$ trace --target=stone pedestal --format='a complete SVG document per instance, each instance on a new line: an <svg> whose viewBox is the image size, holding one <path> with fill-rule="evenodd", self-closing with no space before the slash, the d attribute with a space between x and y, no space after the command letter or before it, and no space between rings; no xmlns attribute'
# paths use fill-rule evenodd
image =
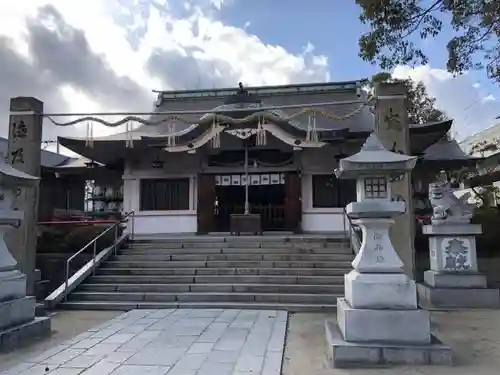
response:
<svg viewBox="0 0 500 375"><path fill-rule="evenodd" d="M345 276L345 298L339 298L337 302L337 325L332 321L326 321L326 331L329 359L334 367L351 367L388 364L417 364L450 365L452 361L452 353L450 348L444 345L431 334L429 311L417 308L417 284L403 272L401 261L394 250L388 236L389 223L393 220L385 218L369 218L356 220L363 230L363 244L353 263L354 270ZM401 202L387 202L388 210L392 205L392 210L396 211Z"/></svg>
<svg viewBox="0 0 500 375"><path fill-rule="evenodd" d="M424 282L418 285L419 304L428 308L500 308L500 295L498 289L488 289L486 276L479 272L477 264L475 235L481 234L481 226L465 223L450 224L437 221L432 225L423 226L423 233L429 236L430 270L424 272Z"/></svg>
<svg viewBox="0 0 500 375"><path fill-rule="evenodd" d="M427 345L384 342L356 342L346 341L339 330L334 321L327 320L325 324L325 330L327 342L327 356L332 365L337 368L351 368L395 364L418 365L426 364L441 365L450 365L452 362L452 354L450 348L439 341L435 336L431 336L431 343Z"/></svg>
<svg viewBox="0 0 500 375"><path fill-rule="evenodd" d="M36 338L50 334L50 318L35 318L35 312L36 302L35 297L28 297L26 291L27 277L17 267L17 262L8 250L5 240L5 233L14 228L19 228L24 218L24 212L13 209L16 199L23 186L32 185L38 183L38 178L28 175L13 168L0 159L0 350L9 350L21 344L33 342Z"/></svg>
<svg viewBox="0 0 500 375"><path fill-rule="evenodd" d="M35 311L36 302L35 297L26 297L26 276L16 269L17 263L8 250L5 243L4 238L5 232L9 230L15 222L19 222L22 218L22 212L16 211L7 212L9 211L0 210L0 221L3 225L0 224L0 350L9 350L16 347L21 344L32 342L37 338L50 334L51 327L49 318L35 318ZM11 226L6 224L11 222Z"/></svg>

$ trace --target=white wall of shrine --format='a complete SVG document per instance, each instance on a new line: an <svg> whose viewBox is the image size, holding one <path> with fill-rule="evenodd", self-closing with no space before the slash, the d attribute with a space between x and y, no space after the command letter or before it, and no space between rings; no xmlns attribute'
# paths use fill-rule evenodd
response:
<svg viewBox="0 0 500 375"><path fill-rule="evenodd" d="M197 232L197 176L200 170L207 171L207 167L203 162L203 153L192 154L182 153L168 155L163 159L153 155L138 155L127 162L123 176L124 182L124 212L135 211L135 233L140 234L185 234ZM266 168L258 171L262 173L285 172L289 170L301 170L302 204L302 214L301 223L303 232L312 233L340 232L346 230L346 224L342 208L314 208L312 201L312 174L331 174L336 167L335 154L339 151L328 148L302 150L298 152L297 162L292 166L284 168L275 168L276 171ZM186 178L190 178L189 197L189 209L177 211L140 211L140 191L141 179ZM218 172L235 173L242 172L241 168L221 168L209 172ZM155 160L163 161L163 167L155 169L150 165Z"/></svg>
<svg viewBox="0 0 500 375"><path fill-rule="evenodd" d="M163 158L152 155L143 155L131 160L126 164L123 178L124 180L124 212L135 211L134 228L135 234L167 234L196 233L197 229L197 183L196 183L199 161L199 156L185 153L179 153L173 158ZM140 191L141 179L154 179L156 178L160 179L171 178L189 178L190 182L189 187L189 210L167 211L142 211L140 205ZM152 168L152 162L156 160L163 162L163 168Z"/></svg>
<svg viewBox="0 0 500 375"><path fill-rule="evenodd" d="M337 232L346 231L346 226L344 214L342 208L313 208L313 192L312 175L317 174L332 174L333 170L337 167L337 162L335 156L339 151L332 148L319 148L317 149L309 149L301 152L301 156L302 176L301 180L302 188L302 230L307 233L322 232Z"/></svg>
<svg viewBox="0 0 500 375"><path fill-rule="evenodd" d="M312 174L307 174L303 173L301 182L302 184L302 228L303 232L310 233L319 232L323 233L328 232L337 232L346 231L346 224L344 214L342 208L314 208L312 202Z"/></svg>

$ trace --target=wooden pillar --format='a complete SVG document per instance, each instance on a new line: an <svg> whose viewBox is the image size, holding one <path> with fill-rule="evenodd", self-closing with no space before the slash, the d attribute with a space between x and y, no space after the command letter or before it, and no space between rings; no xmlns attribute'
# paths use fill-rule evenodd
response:
<svg viewBox="0 0 500 375"><path fill-rule="evenodd" d="M198 191L197 198L198 196L197 209L198 225L197 232L202 234L214 231L214 227L215 219L214 221L215 198L215 179L214 175L200 174L198 176Z"/></svg>
<svg viewBox="0 0 500 375"><path fill-rule="evenodd" d="M17 169L34 176L41 176L41 152L43 103L34 97L17 97L10 100L9 136L8 153L7 157L10 164ZM30 188L23 188L16 202L16 208L24 212L24 220L21 226L8 232L6 236L6 240L9 250L17 261L21 270L27 277L27 295L34 295L34 273L36 261L37 229L39 186Z"/></svg>
<svg viewBox="0 0 500 375"><path fill-rule="evenodd" d="M300 232L301 214L302 203L301 198L301 178L297 172L285 173L285 211L286 229L295 232Z"/></svg>
<svg viewBox="0 0 500 375"><path fill-rule="evenodd" d="M378 83L375 88L375 94L377 99L376 108L375 130L380 140L386 149L396 152L400 152L409 155L411 154L408 115L406 103L407 99L407 94L405 86L399 83ZM411 177L410 173L406 173L403 178L391 184L393 199L403 200L406 204L406 210L405 214L397 217L395 223L391 229L390 234L393 245L404 264L404 271L410 278L414 278L415 270L414 231L415 229L411 181Z"/></svg>

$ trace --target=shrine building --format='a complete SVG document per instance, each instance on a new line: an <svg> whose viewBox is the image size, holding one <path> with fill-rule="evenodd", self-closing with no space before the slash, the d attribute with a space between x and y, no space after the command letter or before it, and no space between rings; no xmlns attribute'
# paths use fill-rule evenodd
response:
<svg viewBox="0 0 500 375"><path fill-rule="evenodd" d="M103 170L98 184L100 194L105 195L107 190L122 192L122 201L113 203L112 209L126 212L135 211L135 230L136 234L230 232L231 215L247 213L260 215L262 231L283 231L299 233L318 233L345 231L344 207L356 198L355 181L335 179L333 172L341 159L357 152L375 127L377 108L367 102L368 95L362 88L364 82L346 82L201 90L167 91L159 92L154 115L144 124L132 130L105 137L87 138L59 137L60 144L92 161ZM445 137L453 121L449 120L426 124L408 124L410 154L420 156L423 163L433 163L442 159L463 161L461 156L446 157L446 149L459 147ZM374 180L372 194L383 194ZM103 204L96 209L106 211L111 206ZM172 119L165 112L177 113ZM192 118L191 123L185 121L186 117ZM399 151L395 143L392 151ZM259 115L264 109L268 115Z"/></svg>

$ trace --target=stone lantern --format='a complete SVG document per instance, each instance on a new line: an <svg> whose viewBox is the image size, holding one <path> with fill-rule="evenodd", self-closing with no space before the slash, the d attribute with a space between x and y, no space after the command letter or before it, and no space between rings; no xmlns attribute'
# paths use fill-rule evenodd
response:
<svg viewBox="0 0 500 375"><path fill-rule="evenodd" d="M27 174L18 170L7 164L0 157L0 349L7 349L18 344L23 341L32 340L37 337L50 333L50 318L35 318L35 297L26 297L26 275L17 269L17 262L10 253L5 242L5 233L13 228L19 228L24 218L24 212L15 209L17 198L23 193L22 187L35 187L39 183L39 178Z"/></svg>
<svg viewBox="0 0 500 375"><path fill-rule="evenodd" d="M439 364L451 362L451 350L443 345L437 344L430 331L430 312L418 308L416 285L403 271L403 263L392 245L388 230L394 222L394 217L405 213L406 205L404 201L393 200L391 194L391 181L400 178L415 167L416 157L390 152L384 148L375 133L372 133L360 151L356 154L341 160L336 174L338 178L355 178L357 182L357 201L349 204L346 208L347 214L362 230L362 245L352 264L353 270L345 276L345 298L337 299L337 322L327 321L326 332L332 362L335 367L346 367L350 365L373 365L390 363Z"/></svg>

